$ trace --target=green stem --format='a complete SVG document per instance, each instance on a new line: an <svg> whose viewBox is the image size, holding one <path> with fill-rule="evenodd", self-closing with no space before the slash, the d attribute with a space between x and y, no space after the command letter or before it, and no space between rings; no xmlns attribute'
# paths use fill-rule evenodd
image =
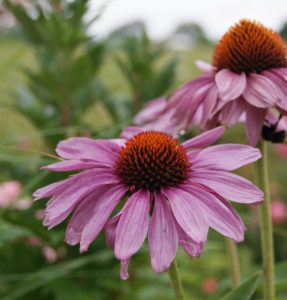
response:
<svg viewBox="0 0 287 300"><path fill-rule="evenodd" d="M170 282L175 294L176 300L184 300L184 293L180 276L179 270L176 259L174 259L169 269L169 272Z"/></svg>
<svg viewBox="0 0 287 300"><path fill-rule="evenodd" d="M259 148L262 153L262 158L256 164L256 174L258 182L257 181L258 185L264 193L265 197L265 201L261 204L260 209L260 216L261 238L261 242L263 262L264 284L263 283L264 291L264 300L275 300L274 268L274 259L273 236L273 232L271 214L270 196L269 189L268 166L268 162L267 143L262 140L259 144Z"/></svg>
<svg viewBox="0 0 287 300"><path fill-rule="evenodd" d="M228 254L230 258L230 266L231 270L232 284L234 288L238 286L240 283L240 268L239 257L237 247L234 241L228 238L225 238L225 242Z"/></svg>

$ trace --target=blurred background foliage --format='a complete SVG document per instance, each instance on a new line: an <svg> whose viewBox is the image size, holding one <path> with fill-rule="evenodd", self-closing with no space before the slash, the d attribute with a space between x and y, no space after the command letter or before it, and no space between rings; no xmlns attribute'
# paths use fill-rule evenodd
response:
<svg viewBox="0 0 287 300"><path fill-rule="evenodd" d="M64 176L39 170L40 166L56 160L51 155L58 140L72 136L110 137L118 134L122 128L132 123L132 117L148 101L161 96L167 96L177 87L199 73L194 66L194 61L198 59L210 61L214 42L209 40L202 28L197 23L185 23L176 28L167 40L160 42L151 40L142 21L129 23L113 31L106 37L100 39L91 35L89 29L91 25L95 26L102 12L97 12L87 20L89 0L2 1L0 8L0 88L1 92L0 109L0 299L20 299L62 300L115 299L121 300L134 299L157 300L173 299L167 274L157 275L150 270L147 244L132 258L129 281L124 282L119 279L119 264L107 248L102 235L95 241L87 254L80 255L77 247L68 246L63 242L65 223L49 232L42 225L44 202L31 203L31 194L37 188L59 179ZM210 232L209 240L200 259L190 259L180 250L178 255L184 284L188 299L221 299L225 294L227 299L260 299L262 295L260 274L251 275L259 268L261 259L256 207L250 208L237 205L248 229L245 242L239 245L239 252L243 279L247 280L243 288L246 292L245 298L236 298L236 294L226 295L231 287L229 272L229 258L225 248L224 239L214 232ZM286 148L275 148L270 145L272 157L272 196L277 204L274 215L276 255L276 282L279 300L287 298L287 244L281 242L287 238L286 181ZM224 138L227 142L244 142L243 129L239 126L228 131ZM244 176L252 178L252 167L239 170ZM286 24L281 31L286 39Z"/></svg>

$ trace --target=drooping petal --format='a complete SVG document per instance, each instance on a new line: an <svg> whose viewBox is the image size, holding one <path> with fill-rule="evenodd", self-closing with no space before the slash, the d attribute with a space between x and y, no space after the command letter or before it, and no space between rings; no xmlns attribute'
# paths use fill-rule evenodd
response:
<svg viewBox="0 0 287 300"><path fill-rule="evenodd" d="M183 231L179 225L177 227L179 239L179 244L189 256L194 257L198 257L200 256L203 249L204 244L203 242L197 243L193 240Z"/></svg>
<svg viewBox="0 0 287 300"><path fill-rule="evenodd" d="M65 172L77 170L94 168L95 167L99 166L99 164L94 162L89 161L77 160L66 160L58 162L42 167L41 169L57 172Z"/></svg>
<svg viewBox="0 0 287 300"><path fill-rule="evenodd" d="M219 92L220 96L223 101L228 101L236 99L242 95L246 87L246 76L244 72L240 73L242 74L237 74L227 69L220 70L222 71L217 72L215 77L215 81L219 90Z"/></svg>
<svg viewBox="0 0 287 300"><path fill-rule="evenodd" d="M119 213L108 221L105 226L105 234L106 242L108 247L114 250L115 244L116 230L121 216L121 212ZM120 270L120 277L122 280L126 280L129 278L128 269L130 258L127 258L129 259L119 261L121 265Z"/></svg>
<svg viewBox="0 0 287 300"><path fill-rule="evenodd" d="M259 141L261 137L262 129L265 118L266 117L267 109L257 108L251 105L247 105L246 110L246 122L245 122L247 137L248 143L252 146L256 146Z"/></svg>
<svg viewBox="0 0 287 300"><path fill-rule="evenodd" d="M245 110L247 105L246 101L242 98L238 98L238 99L229 102L220 109L220 114L219 119L220 123L226 126L231 127L236 123L240 121L240 119L244 113Z"/></svg>
<svg viewBox="0 0 287 300"><path fill-rule="evenodd" d="M250 146L237 144L224 144L222 145L218 145L212 146L201 151L197 154L192 163L193 169L198 169L205 168L210 169L231 171L253 162L261 158L261 154L259 150Z"/></svg>
<svg viewBox="0 0 287 300"><path fill-rule="evenodd" d="M66 231L66 236L65 240L68 244L72 245L76 245L80 242L82 233L84 228L97 212L101 204L100 201L106 201L103 195L109 196L108 191L114 186L108 185L103 185L98 188L82 200L80 204L76 209L71 219L68 224ZM120 194L122 188L120 185L118 188Z"/></svg>
<svg viewBox="0 0 287 300"><path fill-rule="evenodd" d="M206 147L210 145L219 139L223 134L225 130L226 129L222 126L221 126L210 130L198 135L195 137L188 140L183 143L182 144L182 145L184 148L186 150L190 148L201 148Z"/></svg>
<svg viewBox="0 0 287 300"><path fill-rule="evenodd" d="M189 193L196 197L198 201L202 207L208 223L210 227L225 236L229 237L238 242L242 241L244 238L245 227L242 221L236 212L228 202L221 198L217 195L195 185L190 185L187 189Z"/></svg>
<svg viewBox="0 0 287 300"><path fill-rule="evenodd" d="M244 92L243 96L246 100L248 102L252 105L261 108L267 108L275 105L279 102L279 98L278 93L276 89L276 87L270 79L263 75L259 74L250 74L248 79L246 88Z"/></svg>
<svg viewBox="0 0 287 300"><path fill-rule="evenodd" d="M217 104L219 97L218 89L216 85L213 85L209 90L206 95L204 100L202 103L203 111L202 109L201 128L205 128L207 122L210 118L212 115L213 111Z"/></svg>
<svg viewBox="0 0 287 300"><path fill-rule="evenodd" d="M115 161L120 150L120 146L116 143L109 140L94 140L89 138L79 137L77 138L71 138L60 142L57 147L56 151L58 155L65 159L78 159L91 160L99 163L105 165L111 166Z"/></svg>
<svg viewBox="0 0 287 300"><path fill-rule="evenodd" d="M68 187L70 186L71 182L71 178L67 178L69 179L62 180L57 182L55 182L37 190L33 193L33 197L35 197L35 200L38 200L43 198L50 197L54 195L58 194L62 192Z"/></svg>
<svg viewBox="0 0 287 300"><path fill-rule="evenodd" d="M145 130L139 127L129 127L125 128L122 132L121 131L120 138L125 139L127 140L140 133L144 131Z"/></svg>
<svg viewBox="0 0 287 300"><path fill-rule="evenodd" d="M197 60L195 63L198 69L204 73L210 74L214 72L215 70L215 68L210 64L200 60Z"/></svg>
<svg viewBox="0 0 287 300"><path fill-rule="evenodd" d="M132 255L138 251L144 241L147 233L148 227L149 214L150 204L150 193L146 191L139 190L130 197L122 211L120 220L116 230L115 251L115 256L120 260L125 260L129 259Z"/></svg>
<svg viewBox="0 0 287 300"><path fill-rule="evenodd" d="M134 123L137 125L141 125L147 122L149 122L153 120L165 109L167 104L167 100L165 98L161 97L153 100L147 103L144 107L134 118Z"/></svg>
<svg viewBox="0 0 287 300"><path fill-rule="evenodd" d="M287 101L286 97L287 93L287 82L285 78L277 72L273 70L269 71L264 71L262 74L268 78L272 81L276 88L276 90L280 99L280 101L277 105L281 108L285 110L287 110Z"/></svg>
<svg viewBox="0 0 287 300"><path fill-rule="evenodd" d="M76 207L78 203L90 193L95 190L95 185L83 185L79 186L75 185L72 185L62 193L56 196L49 201L46 208L44 212L45 218L43 224L50 229L57 225L65 219L72 211Z"/></svg>
<svg viewBox="0 0 287 300"><path fill-rule="evenodd" d="M79 188L83 185L91 185L95 186L105 184L115 184L120 182L120 179L115 175L109 169L101 167L102 168L96 168L89 170L83 171L80 173L72 176L67 179L57 182L51 184L42 188L38 189L33 195L37 199L35 200L49 197L61 194L68 188L73 185L75 187L79 187Z"/></svg>
<svg viewBox="0 0 287 300"><path fill-rule="evenodd" d="M259 189L252 183L248 180L238 175L223 171L217 171L210 170L206 171L193 172L189 178L192 182L196 182L206 186L214 191L223 197L236 202L241 203L257 203L263 201L263 192Z"/></svg>
<svg viewBox="0 0 287 300"><path fill-rule="evenodd" d="M170 265L174 259L176 254L178 243L178 235L176 226L170 211L169 211L165 197L159 193L154 193L154 208L149 228L148 235L149 246L151 259L151 264L154 271L158 273L163 272L169 269Z"/></svg>
<svg viewBox="0 0 287 300"><path fill-rule="evenodd" d="M103 194L97 199L96 204L93 211L93 216L86 225L83 230L81 235L80 246L80 251L83 252L87 251L88 247L92 242L98 235L103 228L112 212L121 199L125 193L127 189L124 185L117 185L110 188L107 192Z"/></svg>
<svg viewBox="0 0 287 300"><path fill-rule="evenodd" d="M180 88L172 95L170 100L167 105L167 109L174 109L174 118L180 121L185 122L186 119L190 120L193 116L196 111L197 107L200 105L209 89L215 84L212 76L208 75L203 75L189 82Z"/></svg>
<svg viewBox="0 0 287 300"><path fill-rule="evenodd" d="M105 233L106 243L109 248L114 249L115 243L116 229L121 215L120 213L110 219L106 224L105 227Z"/></svg>
<svg viewBox="0 0 287 300"><path fill-rule="evenodd" d="M123 260L120 261L121 265L120 272L120 278L123 280L127 280L129 277L128 268L130 260L130 257L129 259Z"/></svg>
<svg viewBox="0 0 287 300"><path fill-rule="evenodd" d="M168 188L164 192L166 196L169 200L171 209L174 216L176 220L179 225L187 235L197 243L204 242L206 241L208 230L208 226L205 214L198 200L194 196L187 192L177 188Z"/></svg>
<svg viewBox="0 0 287 300"><path fill-rule="evenodd" d="M165 112L164 112L157 117L153 120L143 125L144 130L149 131L149 130L154 131L161 131L166 133L174 137L178 137L179 133L180 132L182 127L181 124L178 124L172 119L174 114L174 109L171 109Z"/></svg>

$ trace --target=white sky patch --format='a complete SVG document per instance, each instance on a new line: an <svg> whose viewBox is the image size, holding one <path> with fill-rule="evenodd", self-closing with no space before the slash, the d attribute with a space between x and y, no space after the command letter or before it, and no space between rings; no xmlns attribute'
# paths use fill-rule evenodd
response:
<svg viewBox="0 0 287 300"><path fill-rule="evenodd" d="M103 5L107 6L106 7L102 16L92 29L93 34L104 36L117 27L132 21L141 20L146 23L149 34L156 39L163 39L169 36L178 25L184 22L198 22L204 29L210 38L215 39L219 37L233 24L242 18L255 19L274 29L279 29L287 19L287 0L200 0L196 1L188 0L100 0L91 0L91 12L93 12Z"/></svg>

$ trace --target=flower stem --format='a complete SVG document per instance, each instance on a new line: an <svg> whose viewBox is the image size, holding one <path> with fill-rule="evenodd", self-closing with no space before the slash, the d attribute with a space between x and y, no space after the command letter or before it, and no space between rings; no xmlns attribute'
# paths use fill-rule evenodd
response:
<svg viewBox="0 0 287 300"><path fill-rule="evenodd" d="M180 276L179 269L177 264L176 257L169 268L169 272L170 282L175 294L176 300L184 300L184 293L182 284Z"/></svg>
<svg viewBox="0 0 287 300"><path fill-rule="evenodd" d="M261 238L262 255L263 259L264 287L264 300L275 300L274 263L273 235L273 233L271 214L269 186L268 171L268 162L267 143L260 140L259 147L262 153L262 158L256 164L256 174L258 182L259 187L263 190L265 197L265 201L261 204L260 209L260 216Z"/></svg>
<svg viewBox="0 0 287 300"><path fill-rule="evenodd" d="M230 258L230 263L232 282L233 288L237 287L240 283L240 268L238 252L237 247L234 241L228 238L225 238L225 242L228 254Z"/></svg>

